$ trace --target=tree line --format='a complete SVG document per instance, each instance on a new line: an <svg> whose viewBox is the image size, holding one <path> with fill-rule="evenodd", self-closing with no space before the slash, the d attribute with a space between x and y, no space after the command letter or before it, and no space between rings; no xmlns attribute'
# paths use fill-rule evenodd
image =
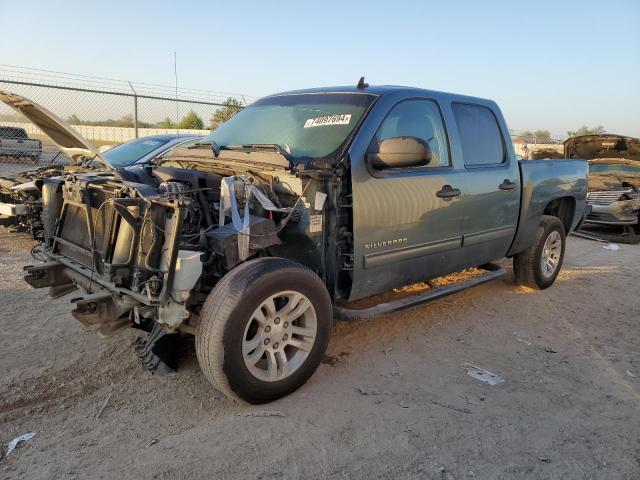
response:
<svg viewBox="0 0 640 480"><path fill-rule="evenodd" d="M145 128L178 129L202 130L207 129L213 130L230 118L243 108L241 102L233 98L229 98L223 102L223 107L217 109L210 118L208 126L206 126L203 120L193 109L186 113L177 123L168 117L155 123L146 122L138 120L138 128ZM72 125L103 126L122 127L133 128L135 125L134 118L132 114L125 115L116 120L112 119L98 120L96 121L80 119L77 114L73 114L67 118L67 122Z"/></svg>
<svg viewBox="0 0 640 480"><path fill-rule="evenodd" d="M520 139L527 142L547 143L551 143L551 133L547 130L539 130L533 131L527 130L515 135L514 134L514 139ZM606 129L602 126L590 127L584 125L576 130L568 130L566 133L568 138L577 136L595 134L601 134L606 133Z"/></svg>

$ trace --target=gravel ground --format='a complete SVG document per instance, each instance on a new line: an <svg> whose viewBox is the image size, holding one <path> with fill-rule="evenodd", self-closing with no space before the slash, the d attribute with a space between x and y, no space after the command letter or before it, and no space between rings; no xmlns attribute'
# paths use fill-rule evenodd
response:
<svg viewBox="0 0 640 480"><path fill-rule="evenodd" d="M554 287L542 292L514 285L511 270L506 277L420 307L369 320L336 323L326 359L307 385L288 397L261 407L235 405L211 388L199 370L192 347L187 347L177 374L154 376L138 364L131 344L138 334L130 328L104 340L72 318L68 297L49 302L45 291L30 289L21 279L22 265L30 263L28 239L0 234L0 332L0 451L17 435L33 431L37 435L0 460L0 479L107 478L320 478L535 479L640 479L640 298L638 291L640 245L621 245L619 251L606 251L600 243L570 237L564 269ZM504 383L493 386L470 377L464 369L470 363L502 376Z"/></svg>

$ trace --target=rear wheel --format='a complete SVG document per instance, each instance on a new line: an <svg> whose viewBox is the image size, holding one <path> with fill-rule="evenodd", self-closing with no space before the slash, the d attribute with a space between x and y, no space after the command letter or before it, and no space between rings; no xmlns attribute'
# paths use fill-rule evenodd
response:
<svg viewBox="0 0 640 480"><path fill-rule="evenodd" d="M250 261L233 270L222 279L210 294L203 307L196 335L196 351L200 365L206 377L221 391L230 397L256 404L268 402L289 394L304 384L317 368L328 345L332 322L331 300L321 279L306 267L286 259L266 258Z"/></svg>
<svg viewBox="0 0 640 480"><path fill-rule="evenodd" d="M514 256L513 261L514 275L518 284L533 288L544 289L552 285L560 271L564 257L566 238L563 224L557 217L544 215L537 231L534 243L526 250Z"/></svg>

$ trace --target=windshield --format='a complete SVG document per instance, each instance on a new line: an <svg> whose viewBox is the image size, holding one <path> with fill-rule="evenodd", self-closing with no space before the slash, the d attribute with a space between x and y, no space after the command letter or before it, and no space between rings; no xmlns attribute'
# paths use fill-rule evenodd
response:
<svg viewBox="0 0 640 480"><path fill-rule="evenodd" d="M640 174L640 166L636 166L624 164L589 164L589 173L594 174Z"/></svg>
<svg viewBox="0 0 640 480"><path fill-rule="evenodd" d="M319 94L296 94L268 97L260 100L242 110L203 139L201 143L214 142L221 147L262 144L279 145L286 151L295 163L306 159L328 157L334 154L345 143L368 108L376 97L370 94L348 93L321 93Z"/></svg>
<svg viewBox="0 0 640 480"><path fill-rule="evenodd" d="M121 168L129 166L135 163L147 155L172 141L174 138L170 137L166 138L150 137L133 140L114 147L108 150L101 155L109 164L115 168Z"/></svg>

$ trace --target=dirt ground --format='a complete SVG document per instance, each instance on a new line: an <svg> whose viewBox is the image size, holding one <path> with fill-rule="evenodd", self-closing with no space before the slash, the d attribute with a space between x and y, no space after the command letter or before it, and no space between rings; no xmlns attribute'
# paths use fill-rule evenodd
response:
<svg viewBox="0 0 640 480"><path fill-rule="evenodd" d="M501 279L420 307L369 320L336 323L326 359L306 386L286 398L262 407L235 405L211 388L199 370L193 350L188 348L177 374L154 376L139 365L131 344L139 333L130 328L105 341L71 317L69 298L47 301L46 291L30 289L21 279L22 265L31 262L28 252L31 242L22 237L7 237L3 230L0 243L0 450L19 434L35 431L36 435L0 461L0 479L110 478L130 479L219 478L265 478L590 479L640 479L640 245L621 245L619 251L606 251L600 243L570 237L564 269L555 285L543 293L514 285L512 273ZM494 387L468 376L464 365L474 364L506 379Z"/></svg>

